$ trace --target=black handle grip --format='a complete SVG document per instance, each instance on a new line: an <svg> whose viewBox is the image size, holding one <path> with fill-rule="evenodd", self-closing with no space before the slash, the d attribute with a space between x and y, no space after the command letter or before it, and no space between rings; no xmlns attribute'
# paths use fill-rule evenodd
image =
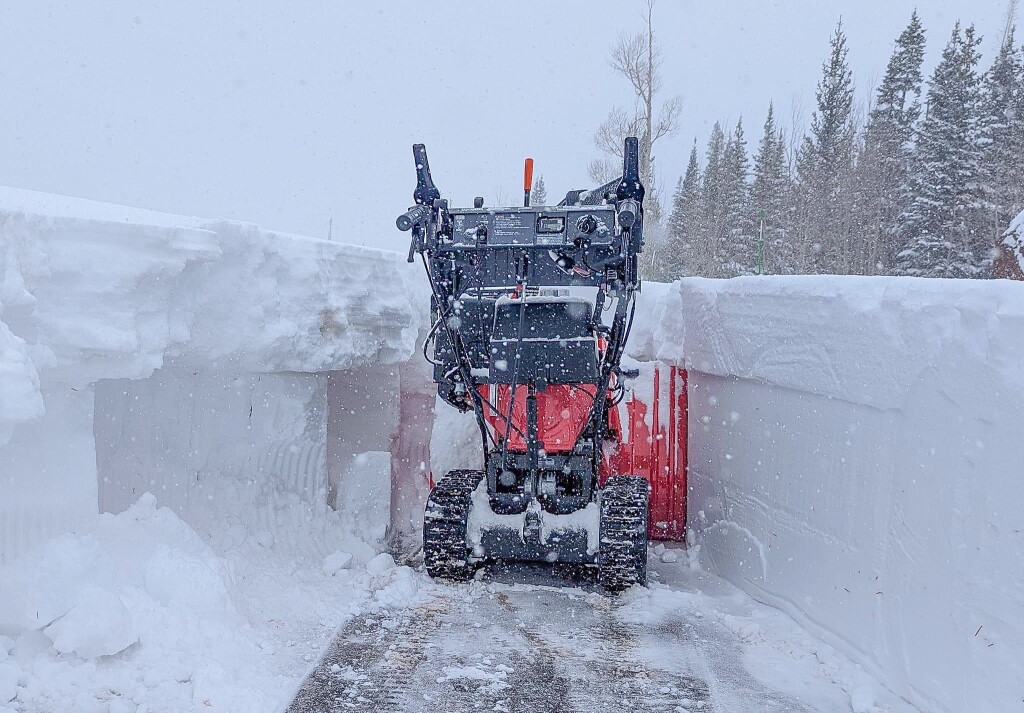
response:
<svg viewBox="0 0 1024 713"><path fill-rule="evenodd" d="M436 199L440 199L440 193L433 182L426 151L424 144L413 144L413 153L417 178L417 185L414 191L414 202L420 205L430 205Z"/></svg>
<svg viewBox="0 0 1024 713"><path fill-rule="evenodd" d="M622 179L617 189L617 196L619 200L630 198L642 203L645 194L645 190L640 179L639 154L639 143L637 137L627 137L624 144L623 165Z"/></svg>
<svg viewBox="0 0 1024 713"><path fill-rule="evenodd" d="M624 145L624 163L623 176L625 180L639 180L639 143L637 137L626 137Z"/></svg>
<svg viewBox="0 0 1024 713"><path fill-rule="evenodd" d="M396 225L399 230L404 232L410 230L416 225L425 222L431 213L425 205L418 205L411 208L396 219Z"/></svg>

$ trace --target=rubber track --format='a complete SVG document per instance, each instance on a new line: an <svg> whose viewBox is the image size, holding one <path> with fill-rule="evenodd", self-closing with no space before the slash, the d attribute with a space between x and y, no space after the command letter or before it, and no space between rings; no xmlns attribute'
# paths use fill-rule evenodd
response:
<svg viewBox="0 0 1024 713"><path fill-rule="evenodd" d="M642 477L619 475L608 478L601 493L600 538L598 558L600 585L609 592L620 592L636 584L645 587L647 580L647 533L650 484Z"/></svg>
<svg viewBox="0 0 1024 713"><path fill-rule="evenodd" d="M475 567L468 561L467 532L467 522L472 499L472 494L484 477L484 472L475 470L455 470L450 472L435 485L428 498L424 514L423 543L424 561L427 572L432 577L458 582L466 581L472 577Z"/></svg>

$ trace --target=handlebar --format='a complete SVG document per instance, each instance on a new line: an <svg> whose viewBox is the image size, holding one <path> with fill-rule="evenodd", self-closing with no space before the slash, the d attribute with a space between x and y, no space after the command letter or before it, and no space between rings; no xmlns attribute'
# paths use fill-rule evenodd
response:
<svg viewBox="0 0 1024 713"><path fill-rule="evenodd" d="M426 206L418 205L411 208L399 216L396 220L396 225L399 230L405 232L410 230L416 225L424 222L430 217L430 211Z"/></svg>

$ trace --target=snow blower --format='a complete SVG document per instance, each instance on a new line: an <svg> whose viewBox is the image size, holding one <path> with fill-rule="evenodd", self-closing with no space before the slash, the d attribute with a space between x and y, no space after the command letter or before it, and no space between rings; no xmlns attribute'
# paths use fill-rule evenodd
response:
<svg viewBox="0 0 1024 713"><path fill-rule="evenodd" d="M619 366L634 314L634 295L639 291L638 256L643 246L643 202L645 189L640 181L637 138L625 139L622 177L593 191L572 191L556 206L531 206L532 159L526 159L523 207L484 207L483 198L475 199L473 209L452 209L433 182L424 145L413 145L417 179L413 206L396 220L399 230L411 232L409 262L421 257L432 292L432 324L424 347L441 399L464 412L474 411L482 442L483 470L451 470L432 487L425 509L423 536L424 563L430 576L459 582L469 579L484 560L559 562L596 567L600 585L613 593L646 582L649 483L638 475L610 473L607 456L619 437L615 406L624 394L624 379L634 376Z"/></svg>

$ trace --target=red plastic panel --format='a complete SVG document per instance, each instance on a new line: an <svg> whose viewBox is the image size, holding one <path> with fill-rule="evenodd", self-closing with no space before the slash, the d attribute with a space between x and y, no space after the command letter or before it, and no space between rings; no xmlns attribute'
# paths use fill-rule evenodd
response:
<svg viewBox="0 0 1024 713"><path fill-rule="evenodd" d="M618 447L606 462L607 474L618 473L644 476L651 484L649 538L660 540L685 540L687 477L687 409L686 372L677 367L659 364L649 373L645 370L638 379L651 379L653 384L635 384L634 393L619 408L628 428L623 428ZM635 396L637 392L650 394L650 403L646 403Z"/></svg>
<svg viewBox="0 0 1024 713"><path fill-rule="evenodd" d="M687 408L686 371L674 366L658 364L643 371L634 386L632 395L609 413L609 436L617 441L617 446L605 457L602 480L611 474L628 474L644 476L651 484L649 538L659 540L685 540L686 521L687 469ZM539 435L546 453L569 451L576 441L589 413L594 386L552 385L538 395ZM526 386L517 388L512 418L513 424L524 434L526 430ZM481 391L503 414L507 413L510 387L483 387ZM505 432L504 419L489 412L486 420L497 436L503 437ZM525 439L514 430L508 447L514 451L526 451ZM636 397L636 393L646 394L650 404Z"/></svg>
<svg viewBox="0 0 1024 713"><path fill-rule="evenodd" d="M548 453L568 452L573 448L586 421L596 393L596 385L550 385L543 391L537 393L538 415L538 431L543 450ZM498 416L488 409L486 416L487 421L500 440L504 438L506 428L504 416L508 413L510 389L508 385L480 387L482 394L494 404L502 415ZM526 410L527 386L517 386L511 419L514 426L508 446L513 453L526 451L525 435L527 428ZM498 398L493 398L496 391Z"/></svg>

